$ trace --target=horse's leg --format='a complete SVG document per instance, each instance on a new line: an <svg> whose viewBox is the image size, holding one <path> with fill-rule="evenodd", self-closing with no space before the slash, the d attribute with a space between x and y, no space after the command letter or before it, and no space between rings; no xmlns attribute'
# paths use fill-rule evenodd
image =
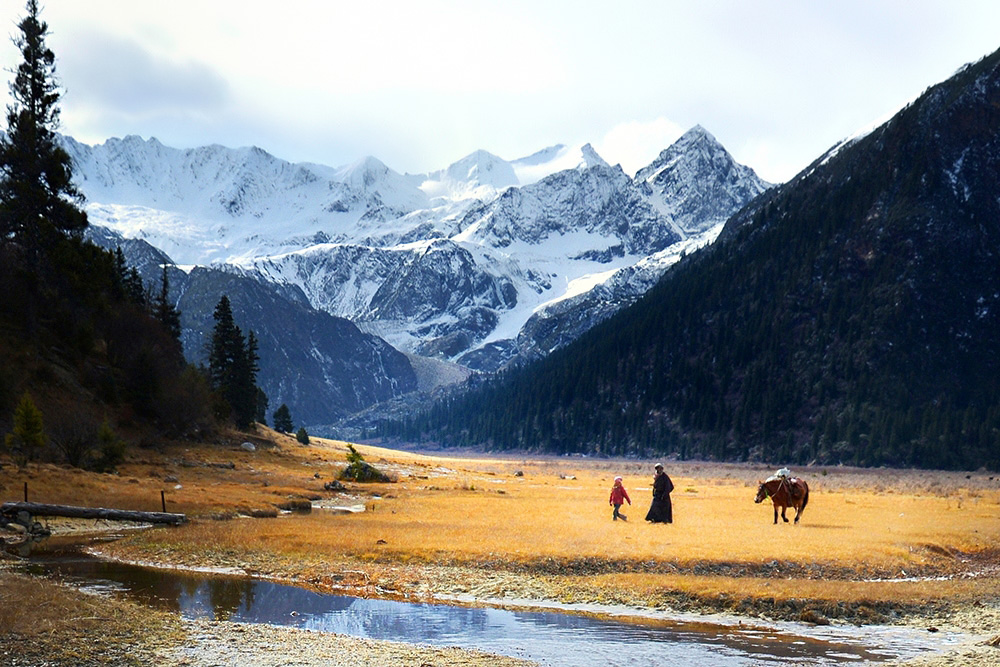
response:
<svg viewBox="0 0 1000 667"><path fill-rule="evenodd" d="M802 508L801 504L795 506L796 514L795 512L794 522L796 525L799 521L799 520Z"/></svg>
<svg viewBox="0 0 1000 667"><path fill-rule="evenodd" d="M789 521L786 516L786 514L787 506L782 506L781 515L782 520L786 523Z"/></svg>
<svg viewBox="0 0 1000 667"><path fill-rule="evenodd" d="M774 521L775 526L777 524L778 516L778 505L775 503L773 503Z"/></svg>

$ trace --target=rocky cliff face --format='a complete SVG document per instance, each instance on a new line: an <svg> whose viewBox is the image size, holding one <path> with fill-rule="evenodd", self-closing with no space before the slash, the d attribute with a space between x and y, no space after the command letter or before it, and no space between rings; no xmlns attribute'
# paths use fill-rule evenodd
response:
<svg viewBox="0 0 1000 667"><path fill-rule="evenodd" d="M702 232L726 219L735 211L764 191L768 185L757 179L751 168L736 163L724 148L702 126L696 126L660 154L656 160L636 174L635 179L657 209L676 222L688 234Z"/></svg>

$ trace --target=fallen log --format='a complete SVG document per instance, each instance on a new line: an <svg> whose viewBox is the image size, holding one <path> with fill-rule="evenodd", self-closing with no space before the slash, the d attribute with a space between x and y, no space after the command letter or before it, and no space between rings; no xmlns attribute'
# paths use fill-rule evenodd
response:
<svg viewBox="0 0 1000 667"><path fill-rule="evenodd" d="M0 514L12 521L24 524L17 520L20 513L26 513L29 517L52 516L71 518L96 519L150 523L162 523L175 525L186 522L186 515L177 513L153 512L61 505L26 502L7 502L0 506Z"/></svg>

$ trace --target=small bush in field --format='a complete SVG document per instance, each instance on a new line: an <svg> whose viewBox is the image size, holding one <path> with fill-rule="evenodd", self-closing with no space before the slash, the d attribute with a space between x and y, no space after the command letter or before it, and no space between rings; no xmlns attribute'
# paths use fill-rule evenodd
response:
<svg viewBox="0 0 1000 667"><path fill-rule="evenodd" d="M128 444L116 434L109 422L105 420L99 427L97 435L97 456L94 462L94 469L100 472L112 472L124 459Z"/></svg>
<svg viewBox="0 0 1000 667"><path fill-rule="evenodd" d="M391 482L391 478L377 469L373 466L364 461L363 457L352 445L348 444L348 448L347 457L348 465L341 475L341 479L347 479L359 482Z"/></svg>
<svg viewBox="0 0 1000 667"><path fill-rule="evenodd" d="M296 434L296 438L298 442L304 445L310 444L309 435L304 427L300 427Z"/></svg>
<svg viewBox="0 0 1000 667"><path fill-rule="evenodd" d="M20 467L24 467L28 461L33 460L44 447L48 440L44 429L42 413L36 406L29 393L25 392L21 398L13 416L13 430L5 436L4 442L6 447Z"/></svg>

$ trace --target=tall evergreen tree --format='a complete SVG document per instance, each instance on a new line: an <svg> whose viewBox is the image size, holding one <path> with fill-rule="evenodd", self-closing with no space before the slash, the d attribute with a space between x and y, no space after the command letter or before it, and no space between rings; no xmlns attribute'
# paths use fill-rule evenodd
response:
<svg viewBox="0 0 1000 667"><path fill-rule="evenodd" d="M268 395L258 385L257 389L256 416L256 421L267 426L266 413L269 403Z"/></svg>
<svg viewBox="0 0 1000 667"><path fill-rule="evenodd" d="M68 153L58 145L55 131L58 125L60 111L57 104L61 96L55 70L55 55L45 44L49 26L39 18L40 8L37 0L28 0L26 6L27 15L18 24L19 33L12 40L23 58L10 85L12 102L7 108L7 133L0 141L0 244L15 240L26 246L33 255L48 247L55 232L80 233L87 225L87 216L77 205L83 197L71 182L71 162Z"/></svg>
<svg viewBox="0 0 1000 667"><path fill-rule="evenodd" d="M141 276L136 268L128 266L123 252L119 246L114 253L116 272L115 279L116 288L120 295L135 305L146 308L148 304L148 295Z"/></svg>
<svg viewBox="0 0 1000 667"><path fill-rule="evenodd" d="M286 404L282 404L273 414L273 421L275 430L282 433L291 433L294 429L294 427L289 408Z"/></svg>
<svg viewBox="0 0 1000 667"><path fill-rule="evenodd" d="M257 391L256 378L259 368L258 344L254 332L250 331L243 342L241 354L237 358L237 362L234 371L234 384L230 389L230 402L233 408L235 421L240 428L249 428L256 420L258 395Z"/></svg>
<svg viewBox="0 0 1000 667"><path fill-rule="evenodd" d="M210 344L209 357L209 368L213 385L217 389L227 386L231 383L233 371L238 358L241 354L243 342L242 333L234 320L230 302L227 296L223 294L213 313L215 324Z"/></svg>
<svg viewBox="0 0 1000 667"><path fill-rule="evenodd" d="M169 282L167 266L165 264L162 268L161 288L159 294L154 298L153 305L153 315L167 330L175 341L180 341L181 330L180 313L176 307L170 302L169 295Z"/></svg>
<svg viewBox="0 0 1000 667"><path fill-rule="evenodd" d="M209 351L209 369L213 386L226 399L238 428L249 428L257 417L258 389L255 376L259 370L256 338L252 331L246 339L235 323L230 302L227 296L223 294L213 314L216 323L214 328Z"/></svg>
<svg viewBox="0 0 1000 667"><path fill-rule="evenodd" d="M259 354L259 345L254 331L252 330L247 334L245 353L248 373L251 386L255 384L257 374L260 370L259 363L260 359ZM253 399L256 403L256 391Z"/></svg>
<svg viewBox="0 0 1000 667"><path fill-rule="evenodd" d="M13 415L13 430L5 436L4 442L6 447L20 467L24 467L28 461L33 460L43 448L48 440L44 429L42 413L36 406L29 393L24 392Z"/></svg>

